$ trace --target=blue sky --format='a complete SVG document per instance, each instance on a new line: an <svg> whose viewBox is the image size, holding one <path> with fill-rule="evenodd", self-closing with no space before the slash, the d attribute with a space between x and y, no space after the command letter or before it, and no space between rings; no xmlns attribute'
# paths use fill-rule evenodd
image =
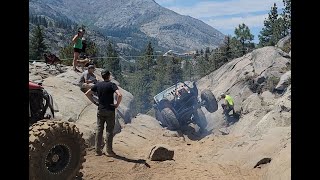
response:
<svg viewBox="0 0 320 180"><path fill-rule="evenodd" d="M226 35L234 35L234 30L239 24L244 23L250 28L251 32L254 36L254 42L258 44L258 35L261 30L263 26L263 22L268 15L268 13L273 5L273 3L276 3L278 8L279 14L283 7L283 0L154 0L159 4L180 14L184 15L188 15L201 20L207 24L213 27L221 32Z"/></svg>

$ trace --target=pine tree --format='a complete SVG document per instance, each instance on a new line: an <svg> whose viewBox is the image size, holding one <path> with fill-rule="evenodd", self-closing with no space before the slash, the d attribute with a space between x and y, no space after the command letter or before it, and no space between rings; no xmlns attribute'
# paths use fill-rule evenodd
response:
<svg viewBox="0 0 320 180"><path fill-rule="evenodd" d="M151 42L149 42L146 48L145 55L138 63L139 70L145 70L150 71L153 65L154 65L153 58L153 46L152 48Z"/></svg>
<svg viewBox="0 0 320 180"><path fill-rule="evenodd" d="M225 63L226 62L228 62L231 58L232 60L232 54L231 50L232 52L231 43L231 37L232 39L231 35L227 35L229 36L225 36L225 38L223 44L220 48L221 56L221 61Z"/></svg>
<svg viewBox="0 0 320 180"><path fill-rule="evenodd" d="M281 15L281 18L283 22L282 36L284 37L291 33L291 0L283 0L284 5L285 9L284 7L283 12Z"/></svg>
<svg viewBox="0 0 320 180"><path fill-rule="evenodd" d="M248 46L246 45L250 44L254 37L254 35L252 35L248 26L247 26L243 23L239 25L237 29L236 27L234 34L235 32L236 39L241 43L242 47L241 46L242 55L246 54L248 52L247 50Z"/></svg>
<svg viewBox="0 0 320 180"><path fill-rule="evenodd" d="M48 26L51 27L53 27L53 25L52 21L49 21L49 22Z"/></svg>
<svg viewBox="0 0 320 180"><path fill-rule="evenodd" d="M90 41L86 40L88 41L87 45L86 50L85 49L87 55L91 57L94 57L98 55L98 49L96 45L93 41Z"/></svg>
<svg viewBox="0 0 320 180"><path fill-rule="evenodd" d="M210 54L210 49L211 48L207 47L206 46L205 53Z"/></svg>
<svg viewBox="0 0 320 180"><path fill-rule="evenodd" d="M212 72L217 69L223 65L223 61L224 59L222 57L221 52L221 48L218 48L214 49L209 58L210 66L210 67L209 71Z"/></svg>
<svg viewBox="0 0 320 180"><path fill-rule="evenodd" d="M64 63L62 64L69 66L71 66L73 61L73 53L74 55L73 49L73 45L71 44L66 45L63 49L62 47L59 52L59 57L62 59L67 59L61 62Z"/></svg>
<svg viewBox="0 0 320 180"><path fill-rule="evenodd" d="M196 57L200 55L198 49L196 49L195 56Z"/></svg>
<svg viewBox="0 0 320 180"><path fill-rule="evenodd" d="M181 62L182 62L181 58L177 57L169 57L168 61L168 65L167 70L169 74L169 78L170 84L176 84L178 82L183 80L183 74L181 66Z"/></svg>
<svg viewBox="0 0 320 180"><path fill-rule="evenodd" d="M32 32L31 44L28 46L30 47L29 52L29 58L36 60L42 59L43 57L43 53L45 53L47 49L47 47L45 43L44 42L44 35L43 31L40 26L41 25L37 25L35 29Z"/></svg>
<svg viewBox="0 0 320 180"><path fill-rule="evenodd" d="M209 68L209 60L205 59L205 57L201 56L196 59L197 63L196 62L197 68L197 74L201 77L206 76L210 69Z"/></svg>
<svg viewBox="0 0 320 180"><path fill-rule="evenodd" d="M208 62L209 60L209 53L205 52L204 56L204 60Z"/></svg>
<svg viewBox="0 0 320 180"><path fill-rule="evenodd" d="M105 59L99 60L99 64L105 69L106 69L110 70L115 79L119 82L122 87L125 87L127 84L122 74L121 67L120 59L116 50L113 43L109 42L107 46L107 53L106 53L108 57ZM94 43L89 43L89 48L87 53L93 53L89 55L91 56L95 56L98 52L98 51Z"/></svg>
<svg viewBox="0 0 320 180"><path fill-rule="evenodd" d="M152 94L153 96L162 91L169 85L171 85L169 82L169 75L167 70L165 70L169 67L167 67L167 63L166 59L163 56L159 56L156 62L155 73L155 79L152 85Z"/></svg>
<svg viewBox="0 0 320 180"><path fill-rule="evenodd" d="M191 81L193 76L194 76L194 73L192 64L191 60L192 61L191 59L186 59L185 61L184 59L183 74L183 81Z"/></svg>
<svg viewBox="0 0 320 180"><path fill-rule="evenodd" d="M260 35L258 35L259 39L259 45L260 47L267 46L273 46L277 43L280 38L281 40L281 18L279 21L278 17L278 13L276 4L275 2L272 8L271 6L271 10L268 15L268 20L267 18L264 22L264 28L260 31Z"/></svg>
<svg viewBox="0 0 320 180"><path fill-rule="evenodd" d="M241 57L243 53L242 54L241 48L242 50L242 43L241 45L240 41L237 40L236 37L232 37L230 42L232 57L233 58Z"/></svg>
<svg viewBox="0 0 320 180"><path fill-rule="evenodd" d="M201 57L204 53L202 49L201 48L200 52Z"/></svg>
<svg viewBox="0 0 320 180"><path fill-rule="evenodd" d="M43 26L47 28L48 27L48 23L45 17L41 17L43 18Z"/></svg>
<svg viewBox="0 0 320 180"><path fill-rule="evenodd" d="M155 62L154 64L153 58L154 52L151 42L149 42L146 48L144 55L138 62L138 71L134 74L136 74L136 79L133 83L138 87L132 87L133 93L133 94L136 98L136 101L138 112L146 113L152 106L152 92L154 92L157 90L152 87L154 85L159 87L160 85L160 81L155 84L156 74L154 68L153 69ZM157 74L158 78L159 78L160 74Z"/></svg>

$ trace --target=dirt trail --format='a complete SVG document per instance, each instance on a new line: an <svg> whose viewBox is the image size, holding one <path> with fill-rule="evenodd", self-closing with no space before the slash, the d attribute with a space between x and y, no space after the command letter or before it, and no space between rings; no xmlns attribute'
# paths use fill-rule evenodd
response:
<svg viewBox="0 0 320 180"><path fill-rule="evenodd" d="M83 171L83 179L122 179L126 180L137 179L206 179L233 180L255 180L259 179L259 169L240 169L237 165L237 161L231 164L216 162L215 157L220 155L216 153L229 144L236 141L237 137L227 136L219 136L209 135L200 140L193 141L188 138L188 136L180 137L171 136L169 137L163 135L171 133L158 127L150 130L151 125L145 129L136 128L144 125L142 121L138 122L134 121L132 125L126 126L121 133L116 135L114 141L114 150L119 156L115 158L104 156L98 157L94 155L94 148L88 149L88 153ZM151 161L147 159L148 154L151 148L154 144L166 144L173 148L175 152L174 156L174 160L159 162Z"/></svg>

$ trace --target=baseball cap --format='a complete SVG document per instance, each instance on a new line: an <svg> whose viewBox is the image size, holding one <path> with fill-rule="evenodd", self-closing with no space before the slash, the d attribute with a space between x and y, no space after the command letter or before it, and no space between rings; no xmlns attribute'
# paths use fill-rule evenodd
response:
<svg viewBox="0 0 320 180"><path fill-rule="evenodd" d="M81 28L80 29L79 27L78 32L85 32L85 29Z"/></svg>
<svg viewBox="0 0 320 180"><path fill-rule="evenodd" d="M88 69L93 69L91 68L95 69L94 65L90 65L89 64Z"/></svg>
<svg viewBox="0 0 320 180"><path fill-rule="evenodd" d="M101 72L101 76L108 75L110 75L111 74L109 70L103 69Z"/></svg>

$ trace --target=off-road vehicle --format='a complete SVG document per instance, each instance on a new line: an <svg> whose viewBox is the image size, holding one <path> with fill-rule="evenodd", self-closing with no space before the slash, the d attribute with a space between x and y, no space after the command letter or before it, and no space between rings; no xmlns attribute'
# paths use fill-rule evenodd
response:
<svg viewBox="0 0 320 180"><path fill-rule="evenodd" d="M82 164L85 160L86 151L85 150L85 142L82 136L75 124L59 120L54 120L54 113L53 98L40 84L29 82L29 180L73 180L77 177L81 176L80 169L82 169Z"/></svg>
<svg viewBox="0 0 320 180"><path fill-rule="evenodd" d="M192 122L199 126L200 130L204 130L207 125L207 121L205 115L200 107L203 106L211 113L215 112L218 108L217 102L215 97L211 91L207 89L203 90L199 99L198 94L198 89L195 82L186 81L184 82L180 82L166 89L160 93L154 96L154 102L155 114L156 118L160 123L163 127L166 127L171 130L177 130L182 126L188 124Z"/></svg>

